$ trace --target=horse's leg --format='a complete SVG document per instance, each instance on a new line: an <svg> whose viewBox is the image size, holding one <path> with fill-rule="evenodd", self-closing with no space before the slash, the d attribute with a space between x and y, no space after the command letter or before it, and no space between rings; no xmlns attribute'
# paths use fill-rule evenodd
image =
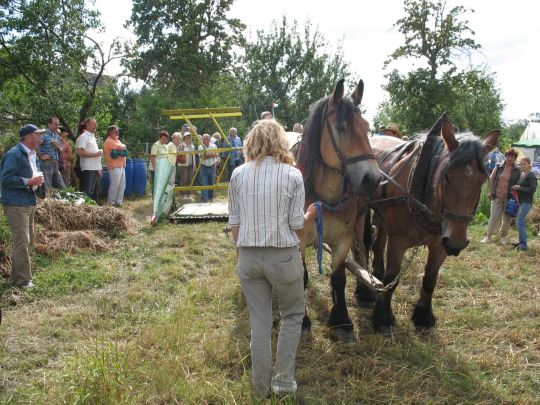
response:
<svg viewBox="0 0 540 405"><path fill-rule="evenodd" d="M434 289L436 285L440 268L447 256L442 245L439 243L435 245L429 245L428 258L426 263L420 296L414 308L411 319L417 328L429 328L434 327L436 323L436 319L433 313L432 306L432 297Z"/></svg>
<svg viewBox="0 0 540 405"><path fill-rule="evenodd" d="M376 297L374 309L372 316L372 323L373 327L376 332L383 332L395 324L395 318L392 311L391 304L393 293L397 286L397 282L392 288L385 292L380 294ZM393 237L388 237L387 256L387 262L386 269L383 280L385 286L393 281L399 274L401 265L406 248L403 242Z"/></svg>
<svg viewBox="0 0 540 405"><path fill-rule="evenodd" d="M332 334L338 339L346 341L353 341L355 338L352 322L348 313L345 297L346 276L345 267L345 259L350 249L350 244L353 240L342 240L340 244L332 246L332 257L333 271L331 277L331 284L333 305L329 316L328 323Z"/></svg>
<svg viewBox="0 0 540 405"><path fill-rule="evenodd" d="M387 240L388 239L387 232L382 225L381 219L374 215L374 221L377 225L377 234L372 247L373 253L373 275L382 281L384 274L384 256ZM377 295L366 286L359 282L357 282L357 286L355 292L357 302L360 307L368 308L372 307Z"/></svg>

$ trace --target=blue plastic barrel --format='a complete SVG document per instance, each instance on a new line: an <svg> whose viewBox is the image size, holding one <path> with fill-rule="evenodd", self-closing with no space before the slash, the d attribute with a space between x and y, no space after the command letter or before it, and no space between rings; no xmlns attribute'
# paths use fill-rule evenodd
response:
<svg viewBox="0 0 540 405"><path fill-rule="evenodd" d="M127 159L126 162L125 172L126 176L126 185L125 189L124 196L130 196L133 192L133 186L134 170L133 159Z"/></svg>
<svg viewBox="0 0 540 405"><path fill-rule="evenodd" d="M101 194L103 197L107 197L110 184L110 178L107 167L103 167L102 169L101 186Z"/></svg>
<svg viewBox="0 0 540 405"><path fill-rule="evenodd" d="M133 159L133 192L138 196L144 196L146 191L147 172L146 165L146 161L143 159Z"/></svg>

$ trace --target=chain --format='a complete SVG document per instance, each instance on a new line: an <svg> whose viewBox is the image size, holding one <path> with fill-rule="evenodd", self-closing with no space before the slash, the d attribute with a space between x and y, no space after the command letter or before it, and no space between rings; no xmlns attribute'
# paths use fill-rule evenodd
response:
<svg viewBox="0 0 540 405"><path fill-rule="evenodd" d="M407 272L411 267L412 263L414 259L417 256L419 249L418 239L416 244L413 248L412 254L409 255L406 265L401 264L400 271L394 279L388 284L381 287L376 287L377 283L375 277L373 276L373 272L371 272L367 269L371 284L374 290L377 294L385 293L395 287L400 280L405 276ZM353 235L353 241L356 251L360 252L362 250L359 242L355 235ZM367 253L369 263L370 253L368 249ZM416 229L418 225L415 220ZM418 236L418 228L417 231Z"/></svg>

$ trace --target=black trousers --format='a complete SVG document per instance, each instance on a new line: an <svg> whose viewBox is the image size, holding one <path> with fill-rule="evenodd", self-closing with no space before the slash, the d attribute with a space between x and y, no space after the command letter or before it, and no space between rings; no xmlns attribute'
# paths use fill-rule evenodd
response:
<svg viewBox="0 0 540 405"><path fill-rule="evenodd" d="M96 194L97 188L97 182L99 178L98 174L98 170L83 170L82 172L81 179L80 190L84 192L91 198L95 200L97 196Z"/></svg>

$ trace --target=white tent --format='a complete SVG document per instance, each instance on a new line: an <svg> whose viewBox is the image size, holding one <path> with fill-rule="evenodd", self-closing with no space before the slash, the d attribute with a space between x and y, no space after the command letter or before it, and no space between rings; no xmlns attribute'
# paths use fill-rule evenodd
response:
<svg viewBox="0 0 540 405"><path fill-rule="evenodd" d="M514 147L525 156L526 156L531 160L534 172L540 177L540 122L529 122L521 137L519 141L512 144L512 147Z"/></svg>
<svg viewBox="0 0 540 405"><path fill-rule="evenodd" d="M518 143L531 140L538 140L540 143L540 122L529 122L522 135Z"/></svg>

